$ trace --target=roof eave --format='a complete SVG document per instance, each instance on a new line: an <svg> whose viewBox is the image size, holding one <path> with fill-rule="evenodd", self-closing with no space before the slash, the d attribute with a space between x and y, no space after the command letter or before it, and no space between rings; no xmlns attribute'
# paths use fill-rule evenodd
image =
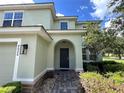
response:
<svg viewBox="0 0 124 93"><path fill-rule="evenodd" d="M2 34L6 35L7 34L8 35L9 34L13 35L18 34L28 34L26 35L31 34L37 34L41 36L41 37L49 42L53 41L52 40L51 36L47 33L43 26L24 26L20 27L0 27L0 34L4 35Z"/></svg>

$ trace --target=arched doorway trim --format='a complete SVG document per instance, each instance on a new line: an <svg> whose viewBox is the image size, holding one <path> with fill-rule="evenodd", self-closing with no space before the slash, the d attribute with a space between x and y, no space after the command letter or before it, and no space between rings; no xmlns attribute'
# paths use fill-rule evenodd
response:
<svg viewBox="0 0 124 93"><path fill-rule="evenodd" d="M72 41L65 39L61 39L63 40L59 40L55 43L54 52L54 68L57 69L75 69L75 64L76 66L75 59L75 47Z"/></svg>

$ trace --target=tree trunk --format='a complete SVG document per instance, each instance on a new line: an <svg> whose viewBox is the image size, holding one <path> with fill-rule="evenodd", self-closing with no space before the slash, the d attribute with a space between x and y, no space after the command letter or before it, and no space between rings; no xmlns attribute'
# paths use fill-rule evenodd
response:
<svg viewBox="0 0 124 93"><path fill-rule="evenodd" d="M121 52L119 48L118 52L118 56L120 60L121 58Z"/></svg>
<svg viewBox="0 0 124 93"><path fill-rule="evenodd" d="M118 56L120 60L121 58L121 54L119 52Z"/></svg>
<svg viewBox="0 0 124 93"><path fill-rule="evenodd" d="M109 58L109 54L108 52L108 56Z"/></svg>

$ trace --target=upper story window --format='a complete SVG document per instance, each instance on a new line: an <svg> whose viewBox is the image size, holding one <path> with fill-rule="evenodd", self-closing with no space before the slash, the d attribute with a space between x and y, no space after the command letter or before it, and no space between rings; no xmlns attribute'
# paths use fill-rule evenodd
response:
<svg viewBox="0 0 124 93"><path fill-rule="evenodd" d="M61 22L61 30L67 30L68 29L68 25L67 22Z"/></svg>
<svg viewBox="0 0 124 93"><path fill-rule="evenodd" d="M88 28L86 27L88 26L83 26L84 29Z"/></svg>
<svg viewBox="0 0 124 93"><path fill-rule="evenodd" d="M22 25L23 12L5 12L4 17L3 26L6 27L12 27L10 26L18 27Z"/></svg>

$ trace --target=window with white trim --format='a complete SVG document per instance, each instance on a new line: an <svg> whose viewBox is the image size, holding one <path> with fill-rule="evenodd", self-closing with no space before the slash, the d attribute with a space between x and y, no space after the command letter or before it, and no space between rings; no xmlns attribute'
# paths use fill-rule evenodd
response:
<svg viewBox="0 0 124 93"><path fill-rule="evenodd" d="M4 16L3 27L9 27L13 26L16 27L20 27L22 24L23 12L5 12Z"/></svg>
<svg viewBox="0 0 124 93"><path fill-rule="evenodd" d="M60 23L61 27L61 30L67 30L68 28L68 23L66 22L62 22Z"/></svg>

